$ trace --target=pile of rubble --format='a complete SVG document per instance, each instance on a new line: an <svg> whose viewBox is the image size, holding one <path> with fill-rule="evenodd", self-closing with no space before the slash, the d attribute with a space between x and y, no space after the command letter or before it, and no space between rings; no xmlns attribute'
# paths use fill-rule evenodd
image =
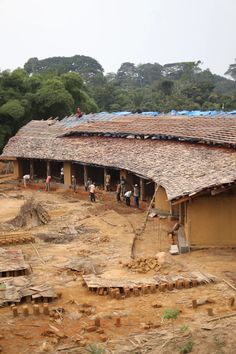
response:
<svg viewBox="0 0 236 354"><path fill-rule="evenodd" d="M132 271L134 271L140 273L146 273L151 270L159 271L157 270L159 270L161 266L160 265L157 257L148 257L146 258L142 257L137 259L131 261L131 262L125 264L126 267Z"/></svg>

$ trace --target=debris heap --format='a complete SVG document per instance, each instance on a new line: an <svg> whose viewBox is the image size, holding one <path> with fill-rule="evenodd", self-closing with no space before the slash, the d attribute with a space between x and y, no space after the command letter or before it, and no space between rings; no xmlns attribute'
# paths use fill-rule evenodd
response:
<svg viewBox="0 0 236 354"><path fill-rule="evenodd" d="M148 271L153 270L158 271L160 268L161 267L158 261L157 257L148 257L146 258L143 257L136 259L124 265L132 271L140 273L147 273Z"/></svg>
<svg viewBox="0 0 236 354"><path fill-rule="evenodd" d="M47 224L50 220L50 216L41 204L41 203L37 202L32 199L30 199L25 202L22 206L18 215L10 222L13 226L18 228L25 227L29 227L38 226L43 224Z"/></svg>

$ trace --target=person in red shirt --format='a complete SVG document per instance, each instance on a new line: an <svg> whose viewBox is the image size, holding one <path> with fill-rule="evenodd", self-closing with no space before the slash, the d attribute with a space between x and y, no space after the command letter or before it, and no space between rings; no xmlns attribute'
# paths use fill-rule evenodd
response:
<svg viewBox="0 0 236 354"><path fill-rule="evenodd" d="M50 190L50 186L51 176L47 176L45 186L45 190L49 192Z"/></svg>

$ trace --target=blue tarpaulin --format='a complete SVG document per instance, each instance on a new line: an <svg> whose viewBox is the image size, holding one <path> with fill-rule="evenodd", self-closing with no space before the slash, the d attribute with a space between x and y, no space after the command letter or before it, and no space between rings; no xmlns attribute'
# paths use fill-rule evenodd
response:
<svg viewBox="0 0 236 354"><path fill-rule="evenodd" d="M148 112L144 112L140 113L143 115L152 116L156 116L160 113L156 111L150 111Z"/></svg>

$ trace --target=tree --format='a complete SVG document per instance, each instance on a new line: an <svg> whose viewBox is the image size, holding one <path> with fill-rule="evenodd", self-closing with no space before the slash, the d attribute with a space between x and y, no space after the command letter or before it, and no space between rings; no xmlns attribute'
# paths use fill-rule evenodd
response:
<svg viewBox="0 0 236 354"><path fill-rule="evenodd" d="M10 100L8 101L0 107L0 115L5 117L8 118L16 120L14 121L18 120L24 116L25 112L25 110L23 106L19 100Z"/></svg>
<svg viewBox="0 0 236 354"><path fill-rule="evenodd" d="M163 80L165 79L161 80L159 84L159 88L165 96L166 95L171 95L172 93L173 88L174 84L174 82L170 80Z"/></svg>
<svg viewBox="0 0 236 354"><path fill-rule="evenodd" d="M66 90L71 94L74 100L73 110L74 109L75 111L76 107L80 106L81 109L87 113L90 112L97 112L98 108L96 104L93 99L89 97L86 86L84 84L82 79L80 75L74 72L70 72L72 73L67 73L62 75L61 78Z"/></svg>
<svg viewBox="0 0 236 354"><path fill-rule="evenodd" d="M61 118L72 113L74 102L72 95L65 89L63 84L59 78L54 78L43 83L42 87L38 90L34 96L35 111L34 114L37 118L47 118L51 116L55 117L58 116Z"/></svg>
<svg viewBox="0 0 236 354"><path fill-rule="evenodd" d="M129 62L124 62L120 67L117 72L116 78L119 85L124 86L135 86L137 83L138 79L138 75L137 70L134 64Z"/></svg>
<svg viewBox="0 0 236 354"><path fill-rule="evenodd" d="M225 75L227 75L231 77L232 79L236 81L236 60L235 58L235 63L231 64L230 64L228 69L225 73Z"/></svg>
<svg viewBox="0 0 236 354"><path fill-rule="evenodd" d="M40 60L36 58L31 58L25 63L24 68L29 74L36 73L41 73L49 71L56 75L60 75L64 73L71 72L76 72L80 74L87 84L91 82L98 76L103 78L103 69L99 62L93 58L88 56L80 55L76 55L71 57L52 57Z"/></svg>
<svg viewBox="0 0 236 354"><path fill-rule="evenodd" d="M160 64L156 63L152 64L150 63L146 63L148 64L141 64L137 66L138 80L138 84L140 84L141 89L143 86L152 84L154 80L160 80L162 76L162 68L163 68Z"/></svg>

